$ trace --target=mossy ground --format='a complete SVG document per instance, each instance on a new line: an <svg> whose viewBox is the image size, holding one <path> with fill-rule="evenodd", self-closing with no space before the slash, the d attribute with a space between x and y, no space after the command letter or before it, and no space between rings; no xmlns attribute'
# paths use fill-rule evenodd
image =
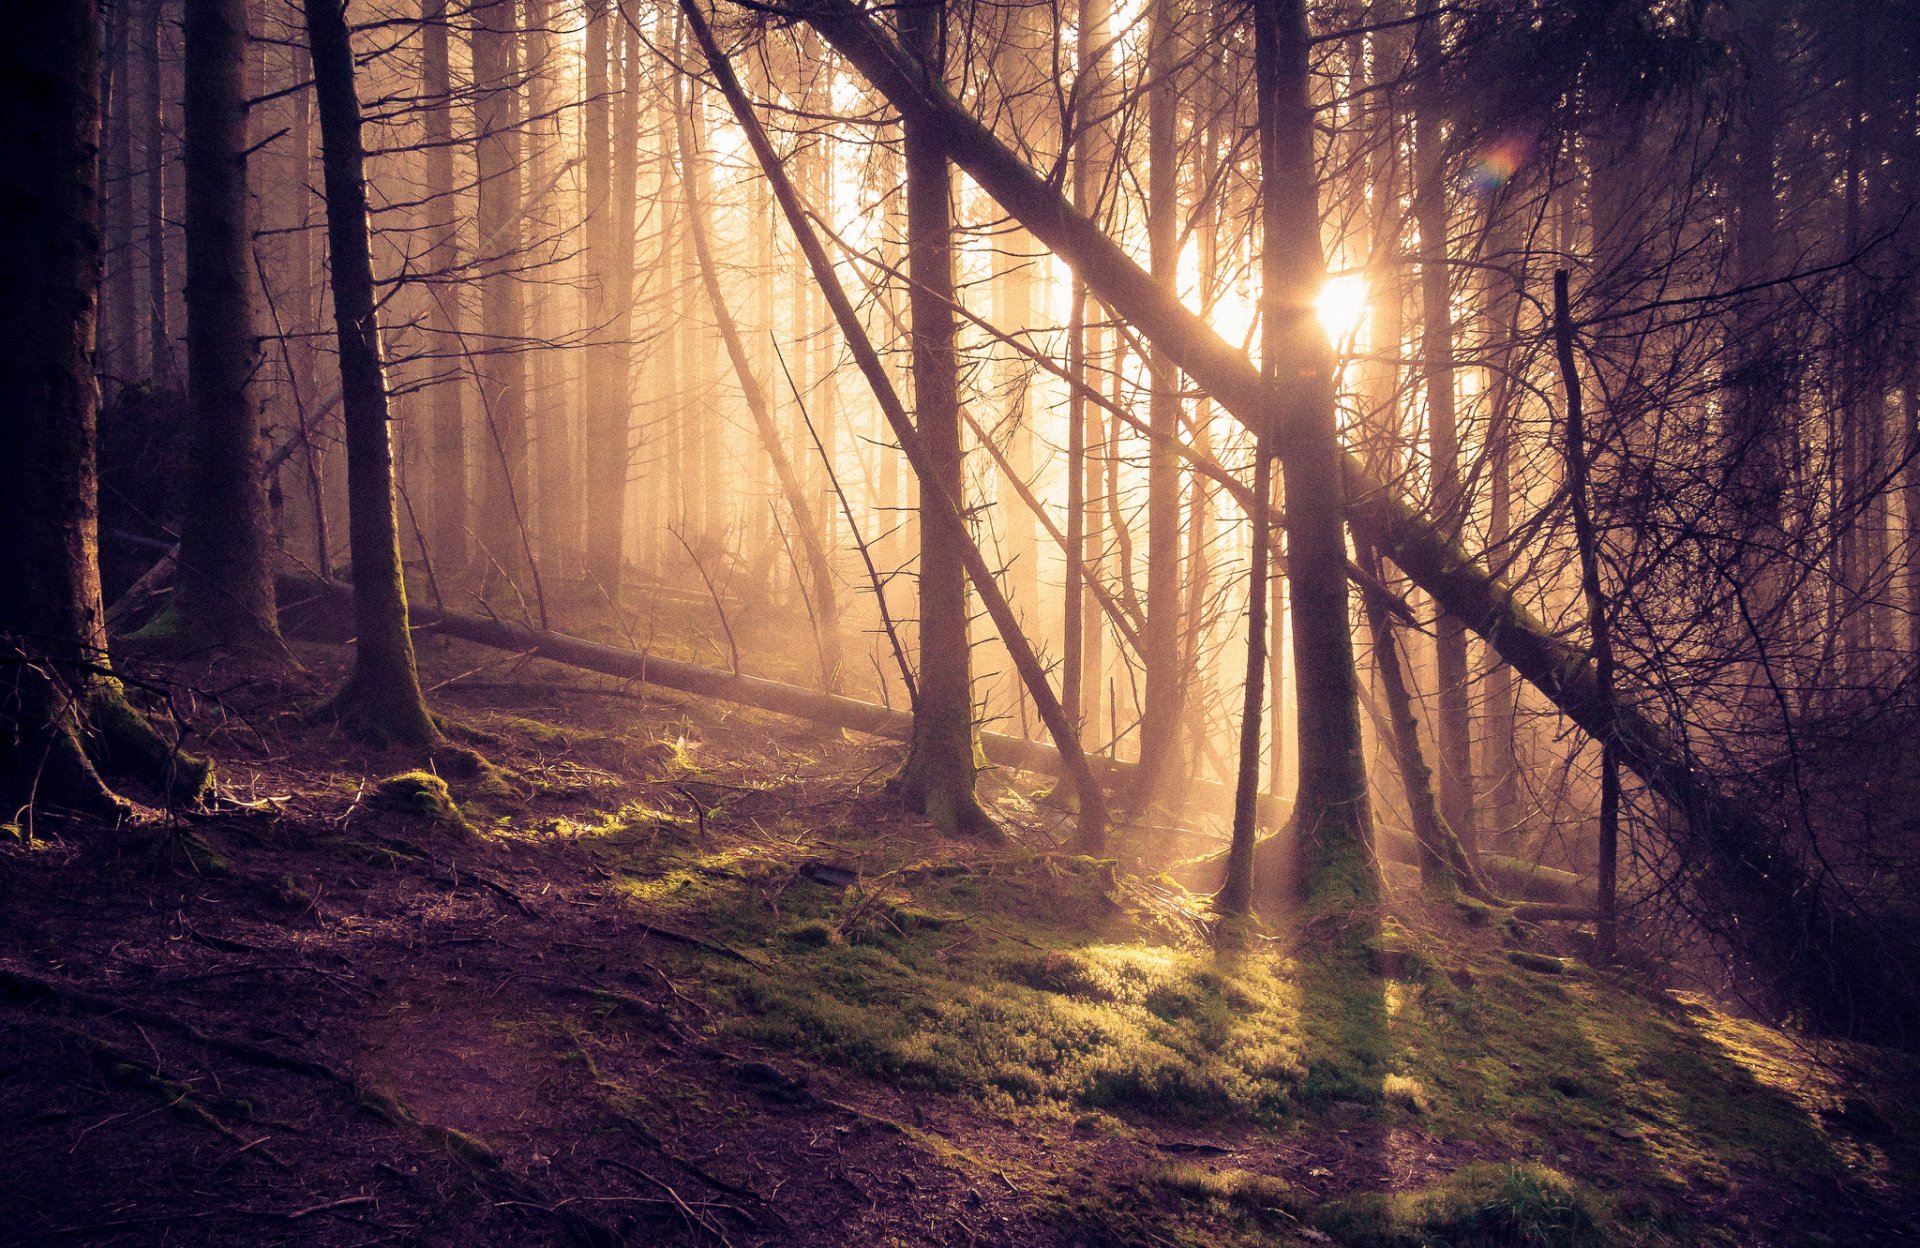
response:
<svg viewBox="0 0 1920 1248"><path fill-rule="evenodd" d="M61 1014L0 990L0 1059L66 1075L0 1093L0 1121L27 1156L65 1159L59 1202L0 1211L28 1235L124 1218L85 1205L85 1194L144 1190L146 1208L211 1237L258 1235L261 1220L361 1194L379 1203L324 1216L342 1244L397 1231L422 1243L549 1243L577 1239L561 1211L588 1210L622 1242L773 1244L1624 1245L1887 1243L1913 1233L1912 1063L1863 1050L1810 1046L1692 999L1556 959L1552 975L1509 956L1558 953L1483 908L1422 902L1408 880L1357 922L1250 930L1216 950L1202 899L1115 862L1057 854L1066 817L1038 813L1030 790L997 773L984 786L1015 845L942 840L882 791L900 750L684 701L637 702L625 688L532 669L526 686L436 695L481 765L366 753L313 724L249 753L236 729L202 726L243 804L197 828L231 868L215 877L136 857L107 835L53 851L0 849L0 893L14 901L14 949L3 964L344 1072L371 1104L402 1107L377 1120L294 1071L267 1072L147 1020ZM183 1183L178 1159L223 1138L202 1116L156 1115L157 1093L88 1077L101 1061L152 1068L242 1141L273 1138ZM423 834L453 810L471 827L459 838ZM474 662L428 649L427 658L458 674Z"/></svg>

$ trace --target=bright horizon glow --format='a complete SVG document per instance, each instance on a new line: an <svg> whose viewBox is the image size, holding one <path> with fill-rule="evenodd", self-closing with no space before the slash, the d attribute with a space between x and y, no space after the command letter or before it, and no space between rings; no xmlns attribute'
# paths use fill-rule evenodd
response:
<svg viewBox="0 0 1920 1248"><path fill-rule="evenodd" d="M1368 311L1368 293L1365 278L1357 274L1328 278L1314 301L1314 310L1325 332L1337 343L1355 337L1365 322Z"/></svg>

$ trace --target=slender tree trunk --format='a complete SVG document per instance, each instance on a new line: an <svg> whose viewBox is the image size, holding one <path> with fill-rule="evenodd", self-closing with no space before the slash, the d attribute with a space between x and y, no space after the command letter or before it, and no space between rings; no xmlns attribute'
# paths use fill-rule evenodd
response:
<svg viewBox="0 0 1920 1248"><path fill-rule="evenodd" d="M1171 444L1180 434L1179 370L1159 347L1150 347L1148 490L1147 611L1144 647L1145 686L1140 729L1141 787L1134 800L1142 807L1162 797L1170 773L1180 769L1179 736L1186 679L1180 663L1181 571L1181 527L1178 457ZM1149 7L1147 86L1149 167L1148 228L1151 274L1167 291L1176 291L1181 219L1177 158L1176 5L1174 0L1151 0Z"/></svg>
<svg viewBox="0 0 1920 1248"><path fill-rule="evenodd" d="M170 389L176 382L169 310L166 211L166 172L162 96L162 36L165 12L164 0L146 0L141 13L142 68L139 110L143 132L142 154L146 185L147 315L151 375L158 386Z"/></svg>
<svg viewBox="0 0 1920 1248"><path fill-rule="evenodd" d="M438 737L418 684L409 627L394 494L388 403L375 308L359 106L354 83L353 55L341 0L304 0L321 127L332 284L340 361L342 402L347 436L350 541L356 634L354 667L333 706L349 729L379 741L425 748Z"/></svg>
<svg viewBox="0 0 1920 1248"><path fill-rule="evenodd" d="M919 583L919 687L914 736L906 764L896 782L903 800L949 834L989 834L994 828L975 797L976 762L966 573L959 545L966 537L926 514L940 492L958 502L965 494L958 394L957 330L951 304L955 299L950 172L939 142L917 125L905 127L908 251L915 424L934 478L922 480ZM938 77L944 64L945 14L940 4L915 4L898 11L902 42Z"/></svg>
<svg viewBox="0 0 1920 1248"><path fill-rule="evenodd" d="M473 565L468 513L468 456L464 402L466 383L460 359L459 287L450 276L458 263L457 224L460 207L455 189L452 116L451 29L447 0L422 0L423 54L423 169L428 197L425 262L430 272L444 274L428 288L424 325L428 346L438 357L433 368L439 379L429 390L429 438L434 462L431 492L431 548L442 576L462 574Z"/></svg>
<svg viewBox="0 0 1920 1248"><path fill-rule="evenodd" d="M134 62L139 14L130 0L121 0L110 7L109 30L112 43L111 93L106 106L109 173L105 189L109 216L103 321L110 326L110 350L102 354L110 361L109 373L121 387L131 386L145 374L141 363L138 270L136 259L136 218L137 194L135 136L140 105L135 86Z"/></svg>
<svg viewBox="0 0 1920 1248"><path fill-rule="evenodd" d="M1515 418L1523 390L1512 375L1520 357L1514 345L1520 329L1525 256L1513 229L1512 208L1495 207L1499 216L1492 228L1486 298L1493 364L1489 392L1487 439L1488 473L1488 546L1500 559L1511 561L1513 483L1512 476ZM1486 826L1504 853L1514 849L1521 821L1520 768L1516 746L1518 686L1510 667L1489 651L1486 673L1486 716L1480 770L1487 780Z"/></svg>
<svg viewBox="0 0 1920 1248"><path fill-rule="evenodd" d="M262 479L253 379L259 363L252 311L254 283L247 210L244 0L186 0L185 16L186 106L186 227L188 319L188 474L176 589L167 609L140 634L144 640L189 648L212 647L281 654L273 594L273 549Z"/></svg>
<svg viewBox="0 0 1920 1248"><path fill-rule="evenodd" d="M528 502L525 326L523 277L514 271L521 259L523 131L515 53L519 28L517 0L479 0L473 10L472 46L477 184L477 260L482 265L480 358L475 362L480 388L479 454L481 462L481 512L478 522L485 582L491 591L509 586L523 593L527 587L526 531Z"/></svg>
<svg viewBox="0 0 1920 1248"><path fill-rule="evenodd" d="M1102 469L1093 451L1107 442L1099 407L1088 402L1082 388L1098 386L1094 373L1101 356L1101 331L1086 324L1089 301L1084 281L1074 274L1069 349L1070 396L1068 475L1068 543L1070 551L1065 594L1063 700L1087 743L1098 737L1104 630L1100 612L1088 610L1088 579L1100 576ZM1111 137L1103 115L1110 105L1111 90L1106 43L1110 40L1111 10L1108 0L1078 0L1077 93L1082 108L1073 153L1072 203L1090 217L1097 212L1101 184L1111 164Z"/></svg>
<svg viewBox="0 0 1920 1248"><path fill-rule="evenodd" d="M64 810L113 817L129 810L108 779L130 778L151 792L189 800L201 793L210 773L206 764L178 753L125 700L109 669L98 566L95 414L98 396L91 357L102 256L100 238L101 32L94 0L47 0L35 5L0 5L0 114L10 123L0 140L0 290L0 373L12 383L7 454L0 455L0 525L9 536L8 556L0 561L0 681L10 724L0 743L0 810L32 831L34 816Z"/></svg>
<svg viewBox="0 0 1920 1248"><path fill-rule="evenodd" d="M530 421L537 468L534 497L539 556L551 575L564 575L579 562L575 533L578 517L573 502L569 416L562 361L554 349L542 346L531 355ZM557 80L560 69L554 34L555 0L526 0L525 70L529 121L527 136L529 183L539 197L529 208L528 224L535 228L538 245L558 233L554 208L555 152L561 140ZM554 269L535 274L528 291L527 318L536 336L547 336L552 316Z"/></svg>
<svg viewBox="0 0 1920 1248"><path fill-rule="evenodd" d="M816 639L822 689L830 693L839 692L842 660L836 584L822 537L823 528L782 441L771 410L722 291L707 229L706 205L702 195L704 180L695 167L698 158L692 129L681 93L681 78L676 75L674 98L689 233L704 289L761 442L774 469L794 521L796 535L804 555L816 622Z"/></svg>
<svg viewBox="0 0 1920 1248"><path fill-rule="evenodd" d="M1416 159L1414 209L1420 234L1421 362L1426 391L1428 444L1431 461L1432 515L1449 534L1460 533L1466 518L1459 459L1449 248L1451 212L1447 197L1445 150L1435 84L1423 83L1415 92ZM1442 611L1436 622L1435 654L1439 705L1434 720L1438 748L1440 809L1449 827L1472 852L1476 847L1470 696L1466 625L1456 617ZM1416 56L1422 74L1438 74L1440 22L1430 2L1422 6Z"/></svg>
<svg viewBox="0 0 1920 1248"><path fill-rule="evenodd" d="M620 290L618 215L612 197L613 166L612 135L613 50L618 44L617 32L609 32L611 0L589 0L585 48L583 121L585 208L586 282L583 298L587 330L600 340L585 350L582 386L585 408L587 533L585 559L588 579L617 601L621 583L626 504L628 421L624 344L612 342L623 319L618 311L631 303L631 290ZM634 193L630 184L622 194Z"/></svg>

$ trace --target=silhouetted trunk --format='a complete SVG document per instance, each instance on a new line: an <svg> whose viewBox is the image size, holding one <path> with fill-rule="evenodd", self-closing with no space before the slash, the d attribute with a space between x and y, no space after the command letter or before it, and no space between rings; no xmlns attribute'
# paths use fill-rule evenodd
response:
<svg viewBox="0 0 1920 1248"><path fill-rule="evenodd" d="M166 197L167 160L164 146L162 36L165 7L163 0L145 0L140 17L141 69L138 109L143 134L142 153L146 188L147 314L151 376L158 386L170 389L176 381L170 322L167 258Z"/></svg>
<svg viewBox="0 0 1920 1248"><path fill-rule="evenodd" d="M1068 350L1069 379L1073 386L1069 406L1068 487L1068 564L1064 602L1063 700L1085 743L1094 739L1099 729L1104 628L1099 611L1087 611L1089 581L1101 575L1101 466L1091 450L1105 445L1101 409L1089 402L1082 388L1095 385L1093 374L1101 354L1101 331L1086 324L1089 302L1085 283L1076 273L1073 278ZM1072 156L1072 204L1085 215L1095 214L1102 180L1111 164L1111 138L1103 115L1110 103L1111 89L1107 47L1111 17L1108 0L1078 0L1076 93L1081 109Z"/></svg>
<svg viewBox="0 0 1920 1248"><path fill-rule="evenodd" d="M1554 275L1553 325L1556 353L1566 402L1565 457L1567 486L1575 531L1582 592L1587 611L1597 690L1601 698L1611 703L1613 692L1613 657L1608 606L1599 577L1599 554L1589 495L1589 460L1582 391L1576 364L1574 333L1569 304L1569 274L1563 269ZM1596 950L1601 959L1611 959L1617 944L1617 887L1619 779L1619 748L1611 730L1601 733L1602 752L1596 883L1598 916Z"/></svg>
<svg viewBox="0 0 1920 1248"><path fill-rule="evenodd" d="M481 511L477 522L484 581L490 591L505 588L524 596L528 591L527 518L528 492L524 276L515 271L520 262L523 143L519 72L514 61L518 34L517 0L482 0L473 7L472 49L476 164L476 259L481 266L481 329L476 366L480 392L479 453L481 464Z"/></svg>
<svg viewBox="0 0 1920 1248"><path fill-rule="evenodd" d="M1081 809L1074 845L1080 852L1097 853L1105 846L1106 804L1074 729L996 579L970 534L958 496L948 491L938 457L909 418L889 377L784 171L721 51L690 0L682 0L681 8L766 173L797 242L855 360L921 484L923 530L934 525L946 530L948 557L957 557L965 576L972 581L1060 755L1063 773ZM924 713L915 714L914 753L923 737ZM923 639L922 683L917 711L925 708L926 653ZM965 762L969 773L975 768L970 722ZM951 317L951 299L939 301L940 310ZM995 830L982 814L981 831ZM909 151L908 169L919 151Z"/></svg>
<svg viewBox="0 0 1920 1248"><path fill-rule="evenodd" d="M263 488L253 381L259 362L252 311L254 285L247 211L244 0L185 0L185 131L188 334L188 461L176 589L164 613L140 633L142 639L185 648L218 647L270 653L279 649L273 594L273 549Z"/></svg>
<svg viewBox="0 0 1920 1248"><path fill-rule="evenodd" d="M8 556L0 561L0 701L7 719L0 737L0 800L11 821L65 809L110 817L129 809L108 781L127 777L153 793L191 799L205 787L208 765L183 755L128 705L109 669L99 576L94 452L97 393L91 358L100 267L100 25L94 0L46 0L32 5L0 5L0 113L9 123L0 138L0 288L0 372L10 383L8 447L0 457L0 524L8 535Z"/></svg>
<svg viewBox="0 0 1920 1248"><path fill-rule="evenodd" d="M966 572L959 546L967 538L928 514L940 493L959 503L965 495L961 444L954 298L951 180L946 157L936 137L917 124L905 125L908 256L915 426L927 456L931 479L922 478L919 584L919 686L914 736L907 762L896 782L903 800L948 833L981 834L994 827L975 798L976 761ZM937 78L944 64L945 14L940 4L915 4L897 11L902 41Z"/></svg>
<svg viewBox="0 0 1920 1248"><path fill-rule="evenodd" d="M1169 773L1181 769L1179 731L1186 680L1179 654L1181 603L1181 526L1178 458L1170 443L1180 435L1179 371L1162 348L1150 345L1146 628L1143 640L1144 691L1140 724L1141 787L1134 800L1143 806L1166 795ZM1177 161L1176 0L1151 0L1148 9L1147 91L1149 183L1147 207L1150 273L1170 293L1177 289L1181 218Z"/></svg>
<svg viewBox="0 0 1920 1248"><path fill-rule="evenodd" d="M626 348L631 300L631 277L620 264L619 216L613 197L612 65L619 38L610 28L612 0L591 0L586 29L583 106L586 273L584 300L588 331L603 340L587 348L582 364L583 429L585 440L586 574L608 597L617 600L620 589L625 528L629 397L626 392ZM633 194L631 179L621 194Z"/></svg>
<svg viewBox="0 0 1920 1248"><path fill-rule="evenodd" d="M348 457L349 521L354 598L355 665L333 706L348 730L375 740L424 749L438 736L418 683L409 628L394 497L388 401L382 363L371 266L360 108L355 91L352 49L341 0L304 0L321 127L330 259Z"/></svg>
<svg viewBox="0 0 1920 1248"><path fill-rule="evenodd" d="M1456 401L1449 247L1451 219L1436 81L1441 19L1430 1L1422 6L1415 51L1419 72L1428 79L1415 88L1415 130L1416 146L1414 206L1420 237L1421 364L1426 392L1433 520L1451 535L1458 535L1465 521ZM1440 810L1449 827L1472 852L1476 844L1474 790L1466 625L1443 610L1435 623L1435 654L1438 696L1434 724L1438 758Z"/></svg>
<svg viewBox="0 0 1920 1248"><path fill-rule="evenodd" d="M439 357L432 366L438 379L428 391L429 437L433 458L430 547L442 576L464 575L472 560L468 513L468 457L464 410L465 362L460 353L459 288L451 278L457 262L457 225L459 206L455 192L448 0L422 0L423 174L428 197L425 263L430 272L445 274L428 288L423 325L430 349Z"/></svg>
<svg viewBox="0 0 1920 1248"><path fill-rule="evenodd" d="M836 587L828 555L821 538L823 528L788 455L761 386L724 297L711 251L701 179L695 168L694 138L681 95L681 79L676 75L674 98L688 228L703 286L763 448L770 461L793 519L810 585L822 689L836 693L841 683L841 651Z"/></svg>
<svg viewBox="0 0 1920 1248"><path fill-rule="evenodd" d="M555 349L541 343L531 354L530 420L537 477L533 494L539 557L548 575L564 575L579 564L578 516L571 465L570 411L562 362ZM529 188L535 198L528 204L527 219L540 246L561 233L555 206L555 150L562 141L557 84L562 65L554 36L555 0L526 0L525 70L528 106ZM548 335L556 299L557 270L550 267L531 275L527 295L527 321L537 336Z"/></svg>

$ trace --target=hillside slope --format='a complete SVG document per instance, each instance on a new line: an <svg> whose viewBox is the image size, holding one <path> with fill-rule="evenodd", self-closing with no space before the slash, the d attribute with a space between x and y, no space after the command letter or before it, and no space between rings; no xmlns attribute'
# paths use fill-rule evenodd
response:
<svg viewBox="0 0 1920 1248"><path fill-rule="evenodd" d="M471 678L484 656L449 649L428 660L449 683L434 696L463 737L425 773L264 709L319 695L334 655L314 649L309 674L241 686L199 714L228 786L219 812L130 829L42 827L0 849L0 1124L8 1144L0 1243L1352 1244L1895 1244L1917 1240L1911 1061L1859 1049L1810 1046L1692 1000L1578 966L1496 912L1393 903L1366 968L1331 964L1314 932L1279 931L1222 954L1205 941L1204 901L1109 863L1056 854L1056 823L1017 783L994 785L1014 849L945 842L891 808L882 786L899 750L531 665Z"/></svg>

